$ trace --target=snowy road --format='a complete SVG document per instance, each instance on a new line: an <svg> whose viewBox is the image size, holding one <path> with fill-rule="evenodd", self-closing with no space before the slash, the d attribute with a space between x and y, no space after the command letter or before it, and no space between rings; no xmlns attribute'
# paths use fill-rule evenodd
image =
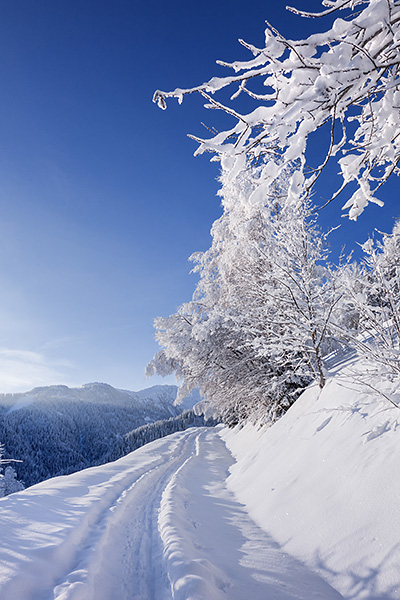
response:
<svg viewBox="0 0 400 600"><path fill-rule="evenodd" d="M0 599L5 600L243 600L337 599L342 597L302 564L282 553L276 543L252 521L224 484L232 459L217 431L208 429L190 429L150 444L116 462L45 482L0 501L0 524L2 535L0 546Z"/></svg>

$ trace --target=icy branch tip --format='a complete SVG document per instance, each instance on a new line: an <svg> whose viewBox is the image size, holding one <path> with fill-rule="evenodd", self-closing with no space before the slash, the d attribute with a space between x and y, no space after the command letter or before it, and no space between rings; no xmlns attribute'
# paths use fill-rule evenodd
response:
<svg viewBox="0 0 400 600"><path fill-rule="evenodd" d="M166 110L167 106L164 93L157 89L153 96L153 102L157 104L157 106L163 110Z"/></svg>
<svg viewBox="0 0 400 600"><path fill-rule="evenodd" d="M288 11L300 16L305 16L306 14L309 15L309 13L305 13L305 12L298 9L294 7L287 5L286 4L285 9Z"/></svg>

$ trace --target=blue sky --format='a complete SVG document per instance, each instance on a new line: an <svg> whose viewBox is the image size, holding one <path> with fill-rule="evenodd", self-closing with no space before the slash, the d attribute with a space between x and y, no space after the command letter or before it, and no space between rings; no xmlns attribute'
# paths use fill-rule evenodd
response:
<svg viewBox="0 0 400 600"><path fill-rule="evenodd" d="M297 37L312 31L319 23L301 20L283 10L285 3L235 0L148 2L129 0L19 0L15 2L1 1L0 33L0 223L0 391L25 391L35 386L54 384L78 385L91 381L103 381L120 388L139 389L162 381L155 378L146 381L143 369L157 349L153 337L152 318L169 314L190 297L196 281L190 274L189 254L209 247L211 223L220 215L216 166L205 157L193 158L196 146L185 134L202 132L201 120L212 126L215 113L203 110L201 100L192 95L180 106L171 101L166 112L159 110L151 101L154 90L193 86L222 71L214 62L248 57L236 39L240 37L255 44L262 44L265 18L288 36ZM345 222L333 245L355 239L363 242L373 226L389 230L394 216L393 203L383 210L373 206L356 224ZM339 203L323 212L322 225L341 223ZM308 9L319 9L319 0L297 0L292 4Z"/></svg>

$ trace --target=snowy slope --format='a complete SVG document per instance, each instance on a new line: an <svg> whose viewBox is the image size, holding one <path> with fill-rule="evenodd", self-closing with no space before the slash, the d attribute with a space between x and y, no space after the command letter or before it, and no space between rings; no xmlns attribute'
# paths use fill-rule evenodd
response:
<svg viewBox="0 0 400 600"><path fill-rule="evenodd" d="M239 430L193 428L154 442L113 463L56 478L0 500L0 600L227 600L303 599L400 600L400 478L399 410L369 388L355 390L350 377L351 364L330 377L322 393L314 386L308 389L282 419L270 428L245 427Z"/></svg>
<svg viewBox="0 0 400 600"><path fill-rule="evenodd" d="M347 599L391 600L400 598L400 428L400 411L387 400L370 389L354 385L350 372L355 368L351 365L330 379L321 394L316 386L308 389L282 419L269 429L260 430L247 426L239 432L225 432L224 437L238 462L232 469L229 486L246 506L254 520L281 544L283 549L302 560L319 573Z"/></svg>
<svg viewBox="0 0 400 600"><path fill-rule="evenodd" d="M27 490L0 500L0 599L5 600L165 600L233 600L274 598L278 600L338 600L341 596L306 567L281 551L272 538L255 525L225 486L226 472L233 461L216 429L196 428L156 441L113 463L41 483Z"/></svg>

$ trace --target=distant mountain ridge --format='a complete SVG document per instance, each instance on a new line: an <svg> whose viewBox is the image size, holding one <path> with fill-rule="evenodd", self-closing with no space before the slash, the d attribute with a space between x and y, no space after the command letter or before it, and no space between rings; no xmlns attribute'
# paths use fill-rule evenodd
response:
<svg viewBox="0 0 400 600"><path fill-rule="evenodd" d="M170 385L158 385L137 392L116 389L106 383L90 383L73 389L63 385L40 387L24 393L0 394L0 442L5 448L4 457L23 461L15 466L19 477L28 486L48 478L69 473L104 462L112 450L120 447L124 436L143 426L178 418L186 407L190 407L200 399L196 393L181 406L174 405L178 387Z"/></svg>
<svg viewBox="0 0 400 600"><path fill-rule="evenodd" d="M0 406L8 406L12 407L18 403L23 407L26 398L26 404L30 404L35 401L39 401L44 402L48 401L61 400L65 402L74 401L78 400L83 402L106 403L112 402L125 405L135 401L138 405L143 403L156 405L158 403L163 406L175 404L177 392L177 386L173 385L157 385L138 391L133 391L118 389L106 383L93 382L77 387L69 387L65 385L57 385L37 387L27 392L11 393L0 393ZM182 402L185 408L192 408L194 402L198 402L200 398L197 391Z"/></svg>

